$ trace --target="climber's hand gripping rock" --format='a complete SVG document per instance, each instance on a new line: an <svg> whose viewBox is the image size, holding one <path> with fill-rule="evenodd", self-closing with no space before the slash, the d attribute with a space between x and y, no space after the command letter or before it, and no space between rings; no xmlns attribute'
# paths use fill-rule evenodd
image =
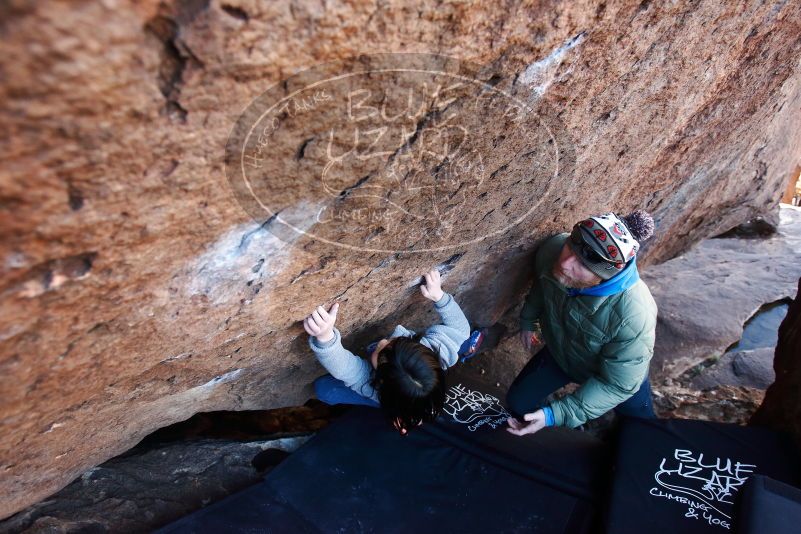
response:
<svg viewBox="0 0 801 534"><path fill-rule="evenodd" d="M324 343L331 340L334 337L333 330L339 305L337 301L326 311L323 306L319 306L308 316L303 321L304 328L309 335L316 337L319 342Z"/></svg>

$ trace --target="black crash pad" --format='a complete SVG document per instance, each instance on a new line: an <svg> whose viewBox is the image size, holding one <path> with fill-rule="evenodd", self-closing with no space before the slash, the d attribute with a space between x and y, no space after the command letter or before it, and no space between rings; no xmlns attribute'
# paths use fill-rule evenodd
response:
<svg viewBox="0 0 801 534"><path fill-rule="evenodd" d="M798 462L790 441L787 437L763 428L690 420L645 420L632 418L623 420L616 450L613 481L606 521L608 533L720 533L732 530L736 514L734 504L738 493L749 477L755 474L763 474L793 485L798 484Z"/></svg>
<svg viewBox="0 0 801 534"><path fill-rule="evenodd" d="M801 489L779 482L771 478L761 475L752 475L744 485L735 503L736 517L736 531L740 534L793 534L801 531Z"/></svg>
<svg viewBox="0 0 801 534"><path fill-rule="evenodd" d="M520 438L505 432L506 411L497 398L482 392L481 385L460 383L451 386L445 416L435 424L426 424L401 437L384 419L378 409L357 406L328 426L269 473L264 482L229 497L163 528L161 532L213 532L218 531L283 532L514 532L563 533L595 532L605 484L603 475L610 464L603 443L585 433L567 429L546 429L534 435Z"/></svg>

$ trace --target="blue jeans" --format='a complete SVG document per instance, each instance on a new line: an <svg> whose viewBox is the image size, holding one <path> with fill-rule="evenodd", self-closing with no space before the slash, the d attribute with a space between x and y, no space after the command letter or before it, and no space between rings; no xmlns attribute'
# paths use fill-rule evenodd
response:
<svg viewBox="0 0 801 534"><path fill-rule="evenodd" d="M513 415L519 418L540 408L548 395L569 383L574 382L558 365L553 359L548 347L544 346L526 365L515 379L507 394L507 407ZM653 407L650 383L647 376L638 390L632 397L615 407L615 411L621 415L645 418L656 418Z"/></svg>
<svg viewBox="0 0 801 534"><path fill-rule="evenodd" d="M342 381L335 378L331 374L327 374L315 380L313 384L316 395L319 400L330 405L342 404L361 405L375 407L379 407L378 403L357 393L345 385Z"/></svg>

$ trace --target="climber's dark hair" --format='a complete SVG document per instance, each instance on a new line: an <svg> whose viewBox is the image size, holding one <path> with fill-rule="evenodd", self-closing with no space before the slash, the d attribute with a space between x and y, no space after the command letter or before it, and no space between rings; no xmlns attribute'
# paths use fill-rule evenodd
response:
<svg viewBox="0 0 801 534"><path fill-rule="evenodd" d="M435 352L419 342L420 336L395 338L378 354L378 362L373 381L373 385L377 393L382 410L387 418L401 433L405 434L420 423L434 421L442 411L445 401L447 388L445 378L445 373Z"/></svg>

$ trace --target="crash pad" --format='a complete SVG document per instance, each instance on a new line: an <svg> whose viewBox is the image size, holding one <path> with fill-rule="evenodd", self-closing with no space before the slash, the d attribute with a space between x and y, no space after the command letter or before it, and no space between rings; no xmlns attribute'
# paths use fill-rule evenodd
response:
<svg viewBox="0 0 801 534"><path fill-rule="evenodd" d="M376 408L356 406L325 428L270 472L263 482L198 511L164 528L160 532L258 531L263 532L503 532L574 533L596 531L609 459L604 443L586 433L562 428L548 428L534 435L517 438L504 430L508 413L500 400L475 383L458 382L451 385L444 415L436 422L416 428L403 437L391 427Z"/></svg>
<svg viewBox="0 0 801 534"><path fill-rule="evenodd" d="M801 489L797 488L762 475L753 475L745 483L735 504L736 518L735 531L741 534L793 534L801 531Z"/></svg>
<svg viewBox="0 0 801 534"><path fill-rule="evenodd" d="M606 516L607 531L614 534L637 533L720 533L732 530L736 514L734 503L738 493L749 478L756 474L766 475L788 484L797 485L799 470L797 458L789 438L764 428L691 420L651 420L623 418L615 453L614 474Z"/></svg>

